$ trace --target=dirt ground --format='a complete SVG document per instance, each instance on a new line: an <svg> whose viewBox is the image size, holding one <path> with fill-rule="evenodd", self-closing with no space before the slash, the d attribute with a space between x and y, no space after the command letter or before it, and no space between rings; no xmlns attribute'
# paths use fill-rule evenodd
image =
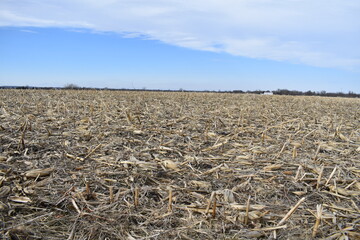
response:
<svg viewBox="0 0 360 240"><path fill-rule="evenodd" d="M252 94L143 92L72 90L0 90L0 236L5 239L242 239L360 239L360 99L250 95Z"/></svg>

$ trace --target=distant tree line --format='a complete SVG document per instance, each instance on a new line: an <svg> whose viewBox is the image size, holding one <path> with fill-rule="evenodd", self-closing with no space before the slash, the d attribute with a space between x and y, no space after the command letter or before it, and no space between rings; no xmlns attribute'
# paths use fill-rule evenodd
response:
<svg viewBox="0 0 360 240"><path fill-rule="evenodd" d="M235 90L232 92L237 93L244 93L259 94L263 94L266 92L271 92L275 95L282 95L301 96L318 96L337 97L342 97L359 98L360 94L355 93L351 91L347 93L340 92L332 93L334 92L319 91L321 92L309 91L311 90L304 92L295 90L279 89L278 90L272 91L265 91L261 90L249 91Z"/></svg>
<svg viewBox="0 0 360 240"><path fill-rule="evenodd" d="M44 87L22 86L0 86L0 89L32 89L55 90L60 90L64 89L69 90L96 90L119 91L146 91L169 92L213 92L224 93L247 94L261 94L270 93L270 92L274 95L280 95L303 96L318 96L337 97L360 98L360 94L350 91L347 93L339 92L333 93L334 92L319 91L321 92L309 91L303 92L301 91L284 89L280 89L273 91L256 90L252 91L235 90L231 91L223 91L219 90L217 91L205 90L199 91L201 90L185 90L181 88L179 90L175 90L145 89L147 88L139 89L133 89L123 88L119 89L111 88L95 88L81 87L75 84L68 84L63 87Z"/></svg>
<svg viewBox="0 0 360 240"><path fill-rule="evenodd" d="M319 91L321 92L310 91L310 90L305 92L293 90L281 89L277 89L279 90L273 91L274 94L279 95L284 95L307 96L318 96L337 97L345 97L356 98L360 97L360 94L355 93L351 91L347 92L349 93L337 92L333 92Z"/></svg>
<svg viewBox="0 0 360 240"><path fill-rule="evenodd" d="M348 97L355 98L360 97L360 94L355 93L351 91L347 92L349 93L338 92L334 92L336 93L323 91L318 92L310 91L310 90L305 92L297 91L292 91L281 89L274 92L277 92L273 94L284 95L284 94L289 95L295 95L314 96L319 96L338 97Z"/></svg>

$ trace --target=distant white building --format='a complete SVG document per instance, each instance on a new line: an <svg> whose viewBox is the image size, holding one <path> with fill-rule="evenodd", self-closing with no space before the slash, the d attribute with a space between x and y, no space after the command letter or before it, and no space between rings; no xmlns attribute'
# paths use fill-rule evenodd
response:
<svg viewBox="0 0 360 240"><path fill-rule="evenodd" d="M264 91L263 95L273 95L273 92L269 91L265 92Z"/></svg>

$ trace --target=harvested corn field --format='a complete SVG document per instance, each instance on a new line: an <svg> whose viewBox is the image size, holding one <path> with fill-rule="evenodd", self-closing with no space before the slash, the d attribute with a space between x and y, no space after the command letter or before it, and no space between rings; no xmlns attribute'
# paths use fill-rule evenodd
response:
<svg viewBox="0 0 360 240"><path fill-rule="evenodd" d="M360 239L360 99L250 95L244 94L132 92L118 91L25 90L0 90L0 233L4 239L230 239Z"/></svg>

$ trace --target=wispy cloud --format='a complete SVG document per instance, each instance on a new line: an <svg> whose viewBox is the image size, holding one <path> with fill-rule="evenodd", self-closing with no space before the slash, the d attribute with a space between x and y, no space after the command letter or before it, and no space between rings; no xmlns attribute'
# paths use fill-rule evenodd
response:
<svg viewBox="0 0 360 240"><path fill-rule="evenodd" d="M37 34L38 32L32 30L24 29L19 30L22 32L34 34Z"/></svg>
<svg viewBox="0 0 360 240"><path fill-rule="evenodd" d="M323 67L332 67L346 69L360 69L360 63L360 2L356 0L242 0L202 0L190 1L168 0L65 0L20 0L16 1L4 0L0 2L0 26L68 27L73 28L85 28L95 31L107 31L119 33L126 37L138 37L159 40L168 44L189 48L208 51L223 52L240 56L291 62Z"/></svg>

